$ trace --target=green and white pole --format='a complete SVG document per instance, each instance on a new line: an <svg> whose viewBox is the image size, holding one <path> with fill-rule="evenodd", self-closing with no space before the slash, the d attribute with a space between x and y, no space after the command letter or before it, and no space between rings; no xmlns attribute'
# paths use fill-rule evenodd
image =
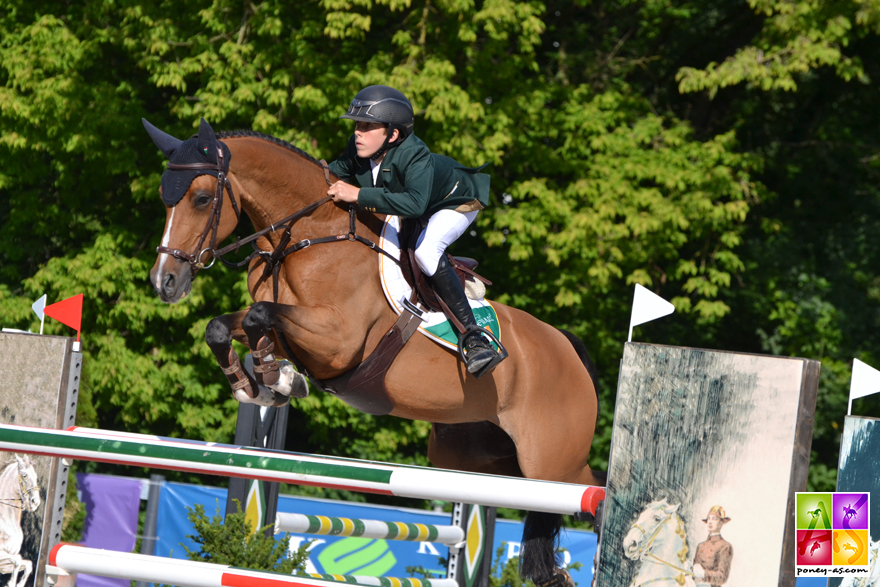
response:
<svg viewBox="0 0 880 587"><path fill-rule="evenodd" d="M606 493L604 488L562 483L373 462L239 447L235 446L75 427L66 431L11 425L0 425L0 451L39 454L48 456L163 469L230 477L238 477L421 499L449 501L563 514L593 512Z"/></svg>

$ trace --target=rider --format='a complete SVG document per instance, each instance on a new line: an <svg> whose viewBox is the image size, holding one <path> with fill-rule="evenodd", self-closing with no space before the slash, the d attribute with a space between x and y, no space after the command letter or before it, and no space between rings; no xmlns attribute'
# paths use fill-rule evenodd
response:
<svg viewBox="0 0 880 587"><path fill-rule="evenodd" d="M416 261L438 294L466 330L458 336L465 351L468 371L479 377L490 371L501 359L479 330L462 285L445 254L446 248L461 236L488 202L490 177L476 168L467 168L448 157L431 153L427 146L413 133L414 115L411 103L401 92L388 86L374 85L357 92L343 118L355 121L355 129L342 156L330 164L330 170L343 180L332 185L327 192L337 202L357 203L364 210L381 214L426 219L427 224L420 234L415 252Z"/></svg>
<svg viewBox="0 0 880 587"><path fill-rule="evenodd" d="M731 544L721 537L720 533L723 526L731 520L727 515L723 507L716 505L710 508L707 518L703 519L709 533L708 539L696 547L693 569L697 587L703 586L720 587L728 580L733 554L733 548Z"/></svg>

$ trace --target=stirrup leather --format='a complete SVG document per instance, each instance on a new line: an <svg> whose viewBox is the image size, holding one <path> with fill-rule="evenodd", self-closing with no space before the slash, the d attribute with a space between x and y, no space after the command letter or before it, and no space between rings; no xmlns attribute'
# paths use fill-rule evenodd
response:
<svg viewBox="0 0 880 587"><path fill-rule="evenodd" d="M479 326L473 325L468 327L464 334L459 336L458 349L462 361L467 364L467 355L464 346L465 341L474 333L479 333L479 335L487 337L491 343L495 345L495 357L478 372L473 374L478 379L492 370L502 361L508 357L508 353L504 347L494 334L489 330Z"/></svg>

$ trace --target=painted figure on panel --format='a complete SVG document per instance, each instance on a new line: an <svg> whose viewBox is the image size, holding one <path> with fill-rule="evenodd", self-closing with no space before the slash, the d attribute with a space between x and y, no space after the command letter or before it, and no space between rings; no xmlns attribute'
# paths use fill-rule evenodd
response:
<svg viewBox="0 0 880 587"><path fill-rule="evenodd" d="M30 575L33 567L32 562L21 557L20 552L24 536L21 526L22 512L35 512L41 503L37 474L28 455L20 456L14 453L15 460L3 466L0 475L0 572L12 574L7 586L12 587L22 587Z"/></svg>
<svg viewBox="0 0 880 587"><path fill-rule="evenodd" d="M716 505L711 507L707 516L703 521L706 525L709 533L708 539L697 546L694 561L693 569L697 587L719 587L727 581L733 556L733 546L721 537L721 528L732 519L726 516L723 506Z"/></svg>

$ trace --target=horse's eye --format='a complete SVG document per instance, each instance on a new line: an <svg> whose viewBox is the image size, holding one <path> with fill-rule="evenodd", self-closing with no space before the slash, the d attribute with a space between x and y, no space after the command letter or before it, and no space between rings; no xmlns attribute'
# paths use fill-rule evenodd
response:
<svg viewBox="0 0 880 587"><path fill-rule="evenodd" d="M209 195L204 193L200 193L195 195L193 202L195 206L200 208L208 205L212 201L212 197Z"/></svg>
<svg viewBox="0 0 880 587"><path fill-rule="evenodd" d="M659 515L655 515L654 518L654 520L659 522L661 519L661 517Z"/></svg>

